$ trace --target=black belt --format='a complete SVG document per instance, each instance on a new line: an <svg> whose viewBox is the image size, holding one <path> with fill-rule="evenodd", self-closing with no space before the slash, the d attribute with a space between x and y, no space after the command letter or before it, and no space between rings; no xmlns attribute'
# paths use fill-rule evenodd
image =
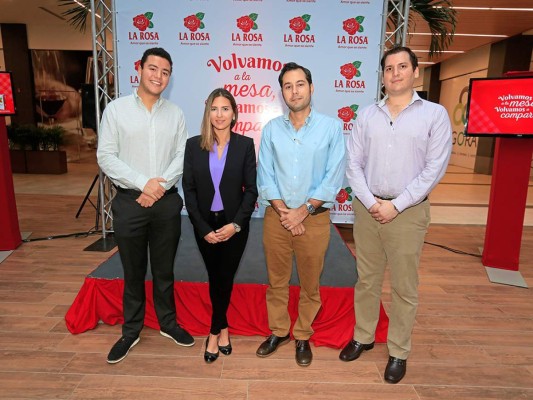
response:
<svg viewBox="0 0 533 400"><path fill-rule="evenodd" d="M396 197L392 197L384 196L372 195L376 198L383 200L390 201L396 199ZM428 196L426 196L421 202L428 200Z"/></svg>
<svg viewBox="0 0 533 400"><path fill-rule="evenodd" d="M116 190L121 193L133 195L140 195L142 192L140 190L134 189L128 189L117 186L115 186ZM177 193L177 187L173 186L173 187L167 190L166 189L165 195L176 193Z"/></svg>
<svg viewBox="0 0 533 400"><path fill-rule="evenodd" d="M329 210L331 209L324 207L319 207L317 208L316 208L314 212L310 215L317 215Z"/></svg>
<svg viewBox="0 0 533 400"><path fill-rule="evenodd" d="M393 200L397 197L385 196L380 196L373 194L374 197L382 200L386 200L388 201Z"/></svg>

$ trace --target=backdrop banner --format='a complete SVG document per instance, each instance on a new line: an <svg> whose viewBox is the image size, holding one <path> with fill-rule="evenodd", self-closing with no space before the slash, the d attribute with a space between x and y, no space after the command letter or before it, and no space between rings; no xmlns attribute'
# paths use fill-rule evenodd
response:
<svg viewBox="0 0 533 400"><path fill-rule="evenodd" d="M253 138L258 149L262 127L271 119L286 112L277 78L284 64L293 61L310 69L313 77L314 92L312 105L320 112L338 118L342 122L344 135L349 135L359 108L375 101L379 79L379 61L383 0L161 0L156 2L145 0L115 0L116 16L116 54L119 66L118 82L119 96L130 94L138 84L136 67L144 50L151 47L163 47L171 54L174 64L171 82L164 95L184 109L190 136L198 135L206 97L214 88L224 87L234 95L239 107L239 117L236 132ZM353 220L351 189L345 181L330 216L333 222L350 224ZM254 216L261 216L263 211L258 209Z"/></svg>

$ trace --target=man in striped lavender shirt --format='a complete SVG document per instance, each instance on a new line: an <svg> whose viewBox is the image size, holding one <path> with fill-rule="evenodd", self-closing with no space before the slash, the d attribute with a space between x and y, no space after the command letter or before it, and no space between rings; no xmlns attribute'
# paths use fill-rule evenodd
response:
<svg viewBox="0 0 533 400"><path fill-rule="evenodd" d="M353 338L339 354L342 361L354 361L365 351L374 348L374 336L379 314L382 284L386 265L390 268L392 300L387 345L390 357L383 378L390 383L398 383L405 375L408 355L411 349L411 336L418 304L418 266L426 232L430 222L430 205L427 196L444 175L450 157L452 142L450 120L444 107L421 99L413 89L413 84L419 73L416 55L407 47L394 47L384 54L381 63L383 73L382 82L387 93L384 99L363 109L357 119L352 133L347 142L347 177L356 198L353 203L355 216L354 232L357 260L358 281L355 287L354 304L357 321Z"/></svg>

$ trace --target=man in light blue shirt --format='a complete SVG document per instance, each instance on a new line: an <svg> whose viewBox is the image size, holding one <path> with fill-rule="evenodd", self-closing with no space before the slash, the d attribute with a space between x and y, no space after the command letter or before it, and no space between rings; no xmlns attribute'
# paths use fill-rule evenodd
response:
<svg viewBox="0 0 533 400"><path fill-rule="evenodd" d="M289 287L294 254L297 262L297 270L301 288L298 309L298 317L293 329L293 335L296 340L296 363L301 366L311 365L312 357L309 339L313 333L311 326L321 306L319 285L330 234L330 209L343 182L345 146L340 122L330 117L318 113L310 106L313 87L311 74L308 69L295 63L287 63L281 71L279 81L285 103L289 109L289 113L271 120L263 129L259 153L258 176L258 188L262 204L266 205L263 238L269 281L267 292L267 304L269 324L272 334L261 344L256 353L260 357L266 357L274 353L279 345L286 343L290 340L290 319L288 311Z"/></svg>

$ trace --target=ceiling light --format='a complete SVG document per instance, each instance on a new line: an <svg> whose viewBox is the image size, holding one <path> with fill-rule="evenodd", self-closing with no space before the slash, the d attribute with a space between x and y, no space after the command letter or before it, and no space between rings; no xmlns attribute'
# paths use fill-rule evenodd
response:
<svg viewBox="0 0 533 400"><path fill-rule="evenodd" d="M82 3L77 0L73 0L71 1L86 9L90 12L92 12L92 10L88 8ZM101 16L97 13L95 13L95 15L96 17L101 19Z"/></svg>
<svg viewBox="0 0 533 400"><path fill-rule="evenodd" d="M471 7L455 6L451 6L450 9L463 10L472 10L493 11L518 11L533 12L533 8L515 8L493 7ZM441 6L435 6L432 8L444 8Z"/></svg>
<svg viewBox="0 0 533 400"><path fill-rule="evenodd" d="M509 37L508 35L492 34L474 34L458 33L454 33L454 36L469 37L490 37L501 38L505 38ZM421 33L416 32L412 33L407 33L410 35L417 35L430 36L434 34L430 33Z"/></svg>
<svg viewBox="0 0 533 400"><path fill-rule="evenodd" d="M448 53L461 54L466 52L464 51L458 51L450 50L446 50L444 51L439 51L439 53ZM411 50L416 53L416 52L423 53L428 53L431 51L427 50Z"/></svg>

